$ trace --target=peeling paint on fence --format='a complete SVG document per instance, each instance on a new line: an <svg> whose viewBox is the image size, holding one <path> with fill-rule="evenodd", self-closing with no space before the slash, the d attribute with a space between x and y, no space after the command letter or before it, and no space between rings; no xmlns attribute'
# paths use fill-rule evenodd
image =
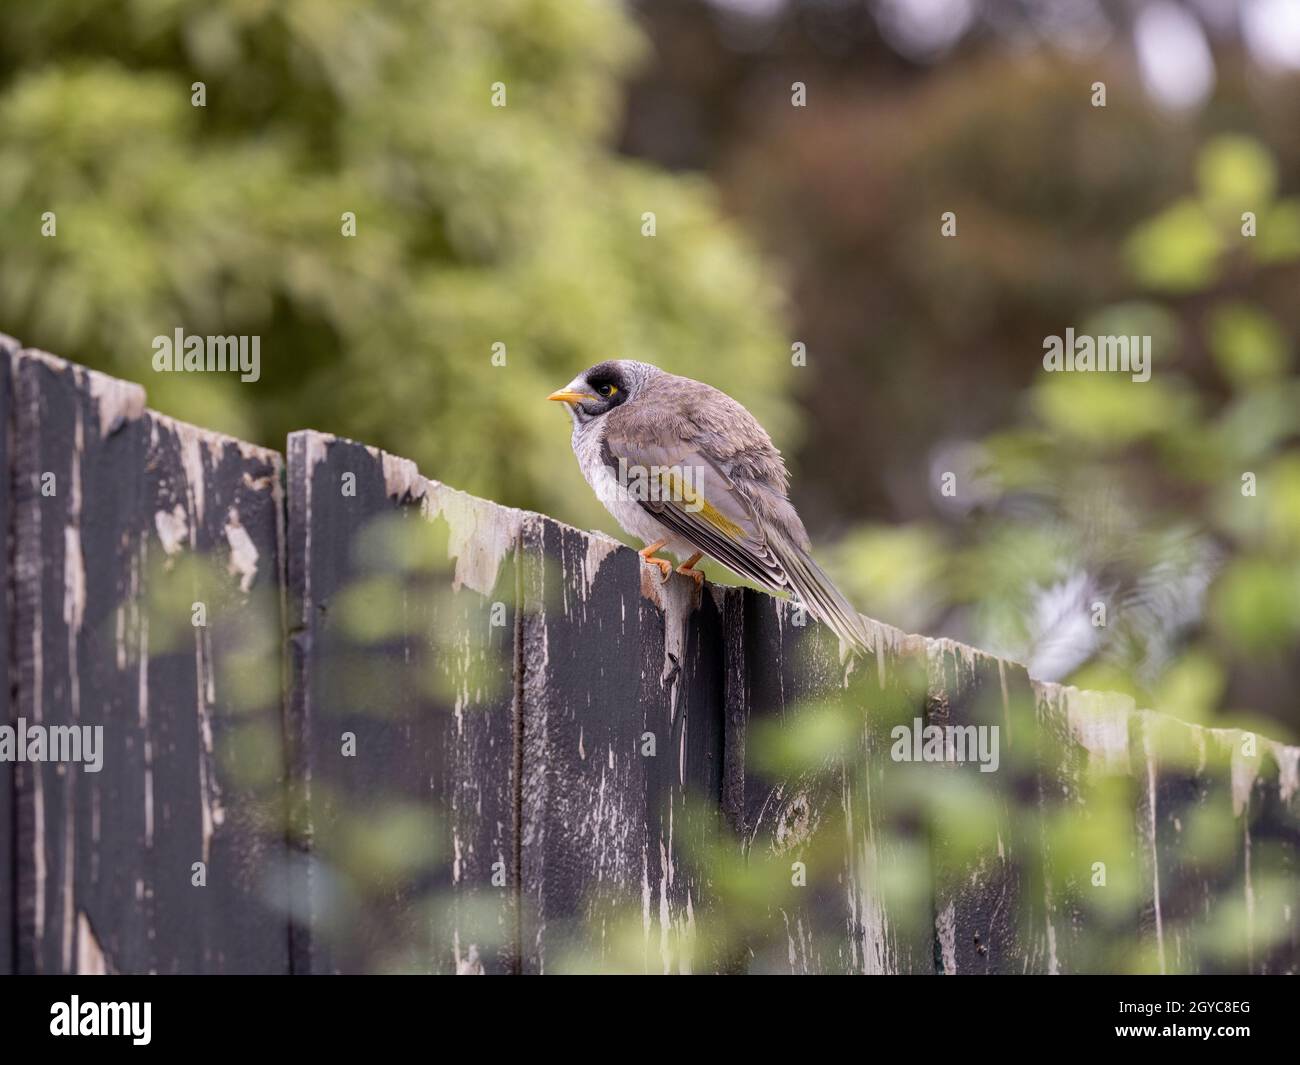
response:
<svg viewBox="0 0 1300 1065"><path fill-rule="evenodd" d="M303 857L296 913L295 970L306 972L390 971L507 972L516 968L515 662L517 514L424 479L411 462L344 440L307 432L292 435L289 447L290 738L295 776L304 791L296 838Z"/></svg>
<svg viewBox="0 0 1300 1065"><path fill-rule="evenodd" d="M90 963L120 971L287 971L288 922L263 901L267 880L285 856L276 822L283 795L278 698L244 699L230 674L241 668L279 671L279 546L274 493L246 486L245 476L278 478L279 455L157 417L145 409L143 391L36 351L11 354L12 414L13 631L31 637L15 642L15 717L48 726L102 728L104 765L98 773L76 764L28 762L15 765L17 934L13 957L21 972L68 971ZM222 526L230 510L242 515L239 580L226 575L232 551Z"/></svg>

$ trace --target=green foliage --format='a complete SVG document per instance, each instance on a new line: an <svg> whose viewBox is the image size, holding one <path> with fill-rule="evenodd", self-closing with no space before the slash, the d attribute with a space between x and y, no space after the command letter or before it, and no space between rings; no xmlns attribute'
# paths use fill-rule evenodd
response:
<svg viewBox="0 0 1300 1065"><path fill-rule="evenodd" d="M1209 318L1208 338L1211 350L1224 374L1236 386L1244 388L1253 384L1273 382L1285 372L1290 356L1285 335L1273 318L1257 308L1245 303L1233 302L1217 306Z"/></svg>
<svg viewBox="0 0 1300 1065"><path fill-rule="evenodd" d="M1176 301L1115 304L1090 317L1081 334L1152 335L1152 379L1136 383L1127 374L1042 373L1028 391L1023 423L988 442L994 469L1001 455L1019 456L1004 492L1027 491L1039 502L1038 520L1029 525L992 519L976 521L976 539L1020 565L1019 575L984 562L955 593L976 603L992 645L1025 647L1033 641L1025 617L1033 594L1066 577L1069 565L1086 565L1107 577L1096 593L1112 611L1097 651L1071 681L1131 692L1142 704L1215 725L1247 707L1224 705L1262 663L1281 663L1300 637L1300 414L1291 340L1271 309L1241 294L1273 264L1274 252L1240 231L1242 211L1258 211L1262 219L1276 217L1276 167L1270 152L1255 140L1234 136L1209 141L1196 164L1199 195L1179 202L1138 226L1127 248L1135 280L1152 293L1199 294L1202 310L1190 321ZM1174 639L1159 647L1148 631L1166 626ZM1238 279L1229 287L1218 285L1230 270Z"/></svg>

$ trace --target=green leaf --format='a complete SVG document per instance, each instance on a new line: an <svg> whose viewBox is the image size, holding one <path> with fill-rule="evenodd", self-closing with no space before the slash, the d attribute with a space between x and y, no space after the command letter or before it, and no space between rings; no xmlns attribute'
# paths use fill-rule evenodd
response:
<svg viewBox="0 0 1300 1065"><path fill-rule="evenodd" d="M1208 205L1229 211L1260 210L1272 199L1277 182L1277 168L1271 153L1255 139L1246 136L1226 135L1211 140L1202 151L1197 166L1198 185Z"/></svg>
<svg viewBox="0 0 1300 1065"><path fill-rule="evenodd" d="M1193 291L1206 287L1217 275L1217 260L1223 249L1223 237L1203 205L1195 200L1185 199L1173 205L1137 229L1126 245L1126 256L1134 277L1144 286L1176 292Z"/></svg>
<svg viewBox="0 0 1300 1065"><path fill-rule="evenodd" d="M1208 328L1210 350L1227 378L1239 388L1275 379L1287 370L1290 360L1289 344L1283 331L1274 319L1256 307L1240 302L1221 305L1211 313Z"/></svg>

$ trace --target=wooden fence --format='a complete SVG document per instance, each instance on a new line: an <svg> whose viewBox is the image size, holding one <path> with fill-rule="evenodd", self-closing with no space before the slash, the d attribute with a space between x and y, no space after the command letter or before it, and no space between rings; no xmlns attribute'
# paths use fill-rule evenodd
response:
<svg viewBox="0 0 1300 1065"><path fill-rule="evenodd" d="M546 972L570 970L825 972L1297 971L1300 967L1300 750L1250 734L1191 726L1113 696L1035 682L1019 664L872 623L875 655L843 663L835 640L779 600L750 590L656 579L628 548L546 518L475 499L422 476L410 461L315 431L293 434L285 457L148 411L142 389L1 339L0 522L9 533L0 666L12 730L101 727L100 766L14 757L0 764L0 968L24 972ZM996 772L971 761L912 762L896 737L917 724L999 728Z"/></svg>

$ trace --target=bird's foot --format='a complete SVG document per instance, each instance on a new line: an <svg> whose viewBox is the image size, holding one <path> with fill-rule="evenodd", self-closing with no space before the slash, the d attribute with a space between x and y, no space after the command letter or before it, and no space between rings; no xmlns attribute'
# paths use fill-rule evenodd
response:
<svg viewBox="0 0 1300 1065"><path fill-rule="evenodd" d="M702 588L704 581L704 574L693 568L700 560L702 556L702 552L697 552L689 559L680 565L676 570L677 573L689 577L694 580L697 588Z"/></svg>
<svg viewBox="0 0 1300 1065"><path fill-rule="evenodd" d="M661 573L661 583L666 583L673 571L672 563L666 560L655 557L653 553L664 547L666 540L660 540L643 548L638 552L643 562L657 566Z"/></svg>

